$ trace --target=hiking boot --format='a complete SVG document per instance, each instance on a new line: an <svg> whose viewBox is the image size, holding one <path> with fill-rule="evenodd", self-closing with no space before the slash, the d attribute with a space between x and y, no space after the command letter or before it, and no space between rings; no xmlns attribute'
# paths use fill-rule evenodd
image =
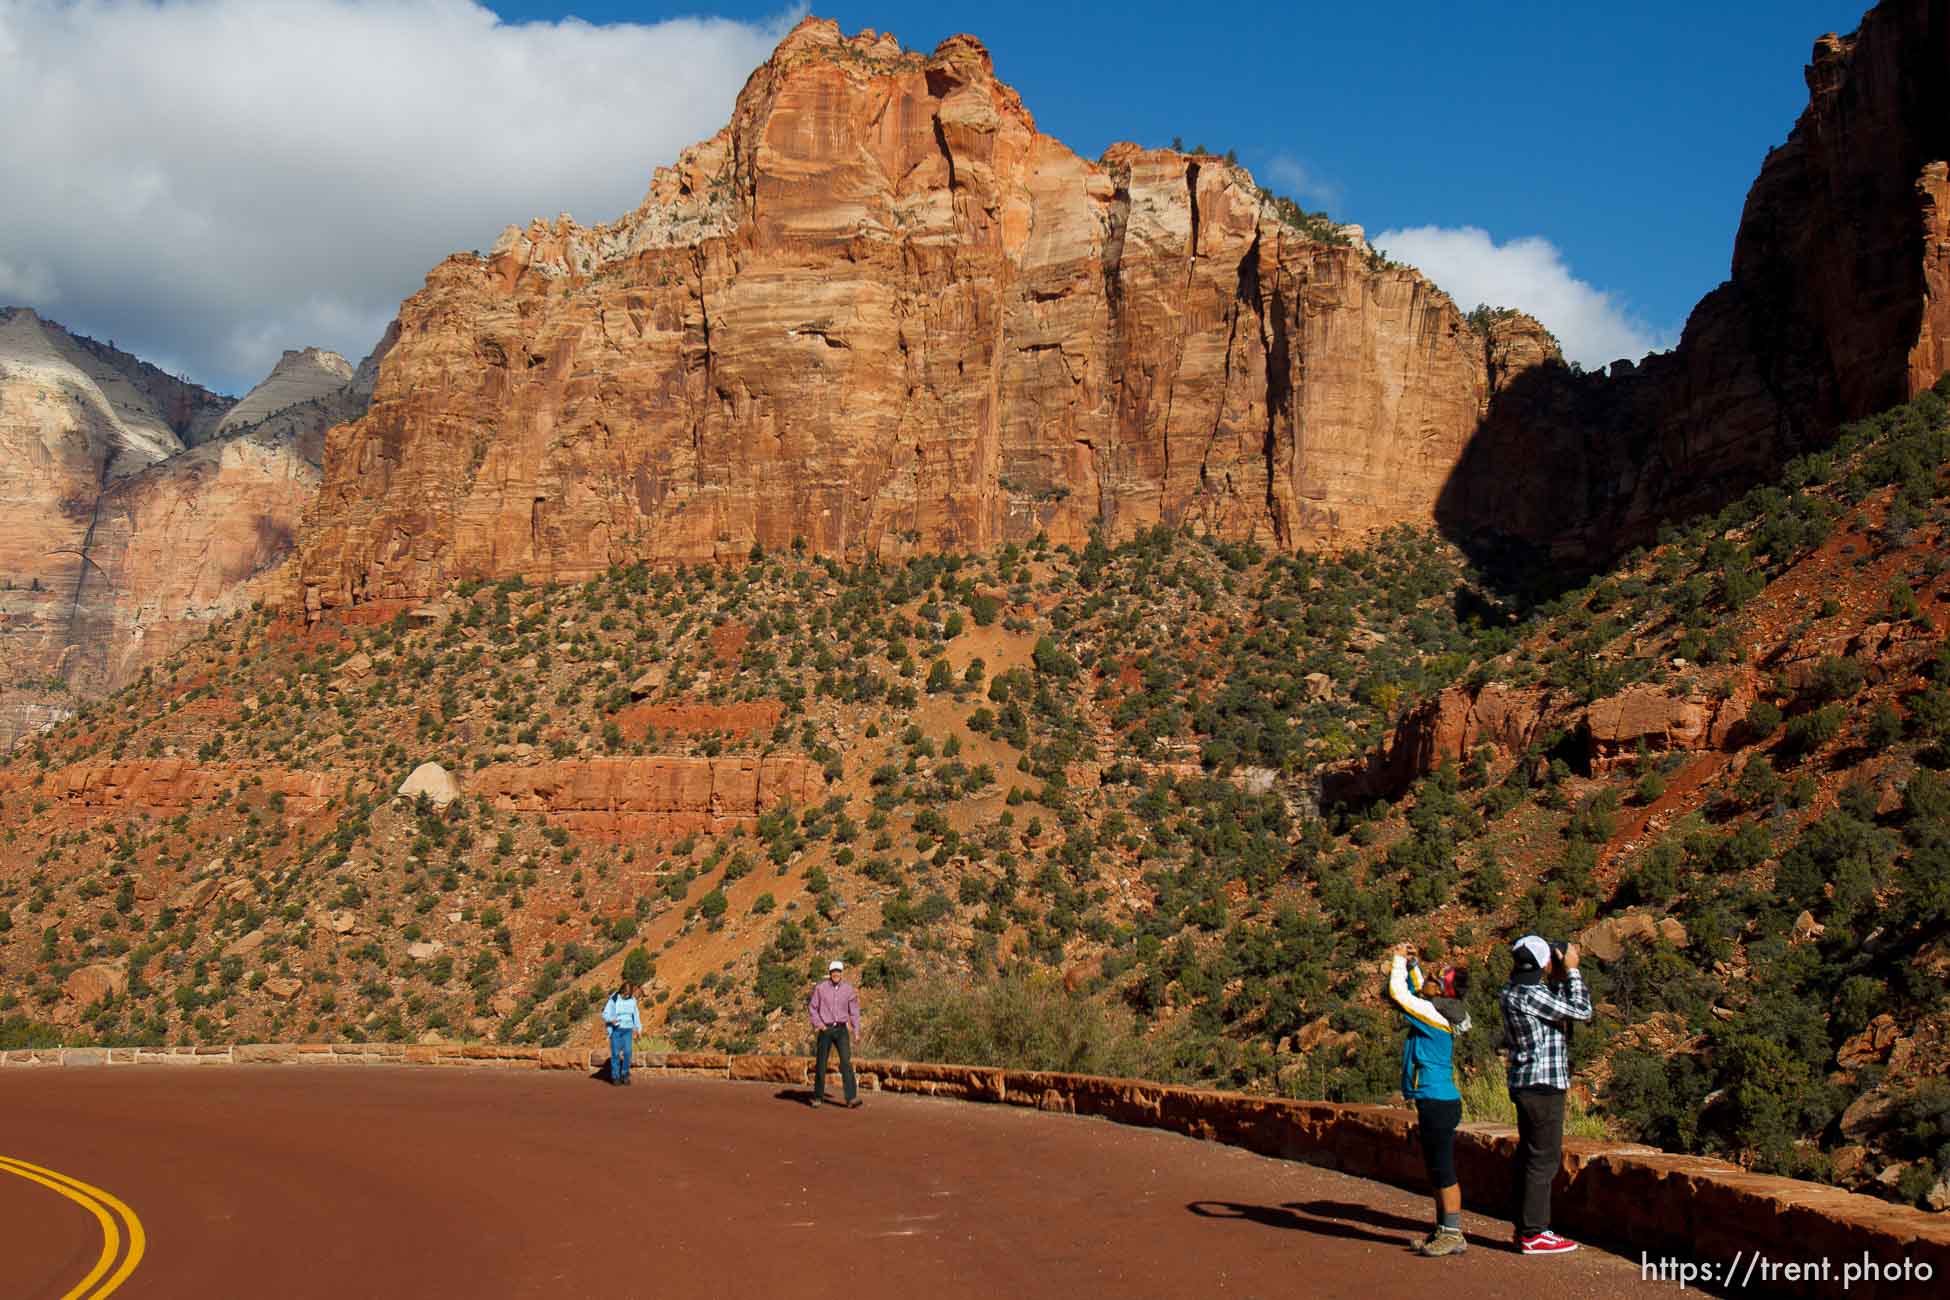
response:
<svg viewBox="0 0 1950 1300"><path fill-rule="evenodd" d="M1439 1228L1416 1248L1417 1253L1425 1257L1441 1257L1466 1253L1467 1243L1460 1229Z"/></svg>
<svg viewBox="0 0 1950 1300"><path fill-rule="evenodd" d="M1579 1247L1577 1243L1562 1237L1547 1229L1539 1233L1521 1238L1518 1246L1523 1255L1541 1255L1564 1254L1576 1251Z"/></svg>
<svg viewBox="0 0 1950 1300"><path fill-rule="evenodd" d="M824 1101L818 1097L813 1097L809 1104L811 1108L820 1108Z"/></svg>

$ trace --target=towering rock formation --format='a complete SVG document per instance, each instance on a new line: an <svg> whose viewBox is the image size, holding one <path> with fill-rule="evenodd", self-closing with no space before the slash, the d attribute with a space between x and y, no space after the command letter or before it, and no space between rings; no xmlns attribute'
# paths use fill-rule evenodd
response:
<svg viewBox="0 0 1950 1300"><path fill-rule="evenodd" d="M1595 375L1575 375L1559 365L1512 366L1499 375L1488 420L1438 504L1438 517L1460 532L1500 531L1598 556L1645 539L1660 519L1718 505L1778 462L1828 437L1838 424L1905 400L1933 384L1950 362L1950 11L1932 0L1887 0L1866 14L1856 34L1820 38L1806 72L1811 99L1786 144L1770 152L1746 201L1728 280L1696 306L1676 351ZM1492 328L1492 347L1509 347L1526 324Z"/></svg>
<svg viewBox="0 0 1950 1300"><path fill-rule="evenodd" d="M488 256L450 257L408 301L367 417L334 432L292 599L314 614L372 599L415 600L461 577L579 578L618 560L701 561L804 538L818 551L853 557L1104 530L1115 539L1164 521L1289 547L1334 544L1391 523L1439 521L1457 534L1511 533L1592 558L1640 540L1661 519L1716 504L1844 420L1909 396L1950 364L1949 18L1930 0L1888 0L1851 36L1817 43L1808 108L1787 144L1771 153L1746 206L1728 282L1700 303L1677 350L1591 376L1569 370L1538 322L1512 315L1472 329L1433 285L1370 254L1354 229L1288 222L1245 173L1216 159L1117 145L1093 164L1044 135L972 37L954 37L924 57L870 31L846 40L831 22L803 22L746 84L729 127L657 172L643 206L611 225L585 229L566 218L509 231Z"/></svg>
<svg viewBox="0 0 1950 1300"><path fill-rule="evenodd" d="M406 303L368 415L330 433L324 488L302 544L299 598L315 613L367 600L417 598L470 575L575 579L630 557L695 562L804 538L818 551L852 557L1031 538L1081 541L1094 526L1117 538L1166 520L1284 546L1330 543L1427 510L1485 409L1483 345L1444 295L1416 273L1374 259L1355 232L1287 224L1246 173L1217 159L1119 145L1090 163L1042 133L976 41L960 35L924 57L870 31L847 40L831 22L806 20L748 81L729 127L657 172L644 205L611 225L584 229L566 218L509 231L488 255L450 257Z"/></svg>
<svg viewBox="0 0 1950 1300"><path fill-rule="evenodd" d="M26 732L66 713L74 698L110 690L218 617L260 594L247 584L290 552L299 518L316 493L318 473L303 451L318 444L333 411L354 417L364 408L357 375L340 359L313 367L341 372L329 392L292 376L293 358L332 356L290 353L269 382L253 391L247 422L231 419L243 407L19 308L0 311L0 753Z"/></svg>
<svg viewBox="0 0 1950 1300"><path fill-rule="evenodd" d="M818 551L853 558L1103 530L1115 539L1164 521L1285 547L1332 545L1395 522L1440 521L1457 533L1506 532L1592 556L1643 538L1659 519L1718 502L1836 425L1930 384L1950 358L1950 19L1930 0L1887 0L1850 36L1817 43L1807 111L1749 195L1728 282L1699 304L1676 351L1594 376L1571 372L1538 322L1514 314L1472 325L1422 276L1373 255L1356 231L1299 216L1220 159L1118 145L1091 163L1044 135L974 39L954 36L927 56L809 19L750 77L728 127L655 174L643 205L609 226L540 221L437 267L364 366L316 351L287 354L268 381L236 405L19 312L0 314L0 615L0 744L60 703L30 686L105 689L234 601L293 544L294 519L323 459L325 475L280 594L315 617L367 600L417 600L467 576L574 580L623 560L706 561L803 538Z"/></svg>

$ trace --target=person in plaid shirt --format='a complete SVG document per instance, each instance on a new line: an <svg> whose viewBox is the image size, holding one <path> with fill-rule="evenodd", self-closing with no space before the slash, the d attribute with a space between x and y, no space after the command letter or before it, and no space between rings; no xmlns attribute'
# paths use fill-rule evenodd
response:
<svg viewBox="0 0 1950 1300"><path fill-rule="evenodd" d="M1513 968L1500 1000L1509 1054L1507 1083L1518 1117L1519 1139L1512 1194L1517 1244L1523 1254L1559 1254L1577 1250L1577 1244L1550 1231L1551 1182L1560 1165L1566 1093L1570 1082L1569 1024L1592 1019L1593 1006L1578 967L1579 955L1575 945L1567 946L1559 957L1539 935L1525 935L1512 946Z"/></svg>

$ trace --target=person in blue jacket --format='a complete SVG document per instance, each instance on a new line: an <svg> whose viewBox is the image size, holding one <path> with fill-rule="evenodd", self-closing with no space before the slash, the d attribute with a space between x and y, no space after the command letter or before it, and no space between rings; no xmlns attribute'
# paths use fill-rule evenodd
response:
<svg viewBox="0 0 1950 1300"><path fill-rule="evenodd" d="M1388 988L1390 1001L1401 1014L1409 1030L1403 1051L1402 1091L1417 1107L1419 1136L1435 1200L1436 1228L1416 1249L1422 1255L1432 1257L1463 1254L1467 1245L1461 1229L1461 1194L1454 1158L1454 1138L1462 1113L1461 1096L1455 1080L1452 1051L1455 1035L1468 1032L1471 1022L1462 1001L1468 988L1468 971L1447 965L1433 978L1424 977L1411 945L1403 944L1393 949Z"/></svg>
<svg viewBox="0 0 1950 1300"><path fill-rule="evenodd" d="M602 1011L603 1020L608 1029L610 1053L609 1082L616 1087L630 1085L633 1053L633 1037L641 1028L640 1012L636 997L636 986L625 981L607 1000Z"/></svg>

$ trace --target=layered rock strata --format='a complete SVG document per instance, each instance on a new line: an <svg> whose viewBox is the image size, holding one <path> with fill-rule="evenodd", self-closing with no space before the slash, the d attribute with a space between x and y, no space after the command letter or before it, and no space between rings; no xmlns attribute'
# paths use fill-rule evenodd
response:
<svg viewBox="0 0 1950 1300"><path fill-rule="evenodd" d="M256 780L267 794L284 795L286 816L305 817L318 811L345 786L343 778L324 773L297 771L251 763L204 763L182 758L79 763L50 772L43 787L61 808L91 812L146 812L164 817L195 808Z"/></svg>
<svg viewBox="0 0 1950 1300"><path fill-rule="evenodd" d="M1944 33L1925 0L1890 0L1852 38L1824 37L1809 73L1811 103L1787 145L1770 155L1743 216L1730 281L1698 306L1677 351L1595 376L1572 371L1537 322L1512 314L1474 331L1427 280L1371 256L1354 229L1287 221L1244 172L1217 159L1118 145L1090 163L1043 134L974 39L955 36L924 57L870 31L848 40L830 22L805 21L746 84L729 127L657 172L644 205L612 225L584 228L565 217L509 231L489 255L451 257L401 309L401 331L366 418L338 430L291 599L315 615L369 601L414 600L464 577L578 580L621 560L711 561L803 538L817 551L853 558L1104 531L1115 539L1164 522L1284 547L1331 545L1394 523L1438 520L1457 534L1508 533L1594 557L1641 539L1659 519L1714 504L1846 419L1908 396L1950 362L1943 92L1950 79Z"/></svg>
<svg viewBox="0 0 1950 1300"><path fill-rule="evenodd" d="M455 779L459 792L487 800L500 810L542 815L552 824L591 834L639 836L693 831L718 832L746 824L780 805L805 806L825 798L826 784L819 765L801 758L736 756L716 758L650 755L493 764ZM62 809L92 814L144 812L165 817L200 806L251 783L284 798L285 816L302 819L318 812L347 787L344 772L296 770L253 763L204 762L178 757L77 763L51 771L39 786ZM2 792L26 777L14 772Z"/></svg>
<svg viewBox="0 0 1950 1300"><path fill-rule="evenodd" d="M330 434L324 488L302 551L299 597L314 614L366 601L420 598L464 577L582 578L620 560L709 561L804 539L818 552L855 558L1047 536L1077 543L1098 526L1115 539L1167 522L1284 547L1338 542L1405 518L1422 518L1482 415L1487 392L1481 341L1442 293L1415 272L1374 259L1352 229L1290 225L1247 173L1218 159L1119 145L1091 163L1044 134L973 38L955 36L924 57L870 32L846 40L832 23L807 20L747 82L730 126L657 172L644 205L612 225L584 228L565 218L510 230L488 255L448 258L406 304L367 416Z"/></svg>
<svg viewBox="0 0 1950 1300"><path fill-rule="evenodd" d="M494 764L468 775L465 788L501 810L543 814L551 824L590 835L633 838L695 831L716 833L753 822L758 816L780 805L806 806L825 795L825 782L818 764L796 757L724 757L643 756L565 760L528 764Z"/></svg>
<svg viewBox="0 0 1950 1300"><path fill-rule="evenodd" d="M100 501L88 552L89 562L76 585L67 629L70 642L64 665L68 689L82 697L107 693L197 636L211 623L282 591L265 579L293 550L297 525L318 491L319 473L294 447L263 444L249 438L228 438L198 446L115 485Z"/></svg>

